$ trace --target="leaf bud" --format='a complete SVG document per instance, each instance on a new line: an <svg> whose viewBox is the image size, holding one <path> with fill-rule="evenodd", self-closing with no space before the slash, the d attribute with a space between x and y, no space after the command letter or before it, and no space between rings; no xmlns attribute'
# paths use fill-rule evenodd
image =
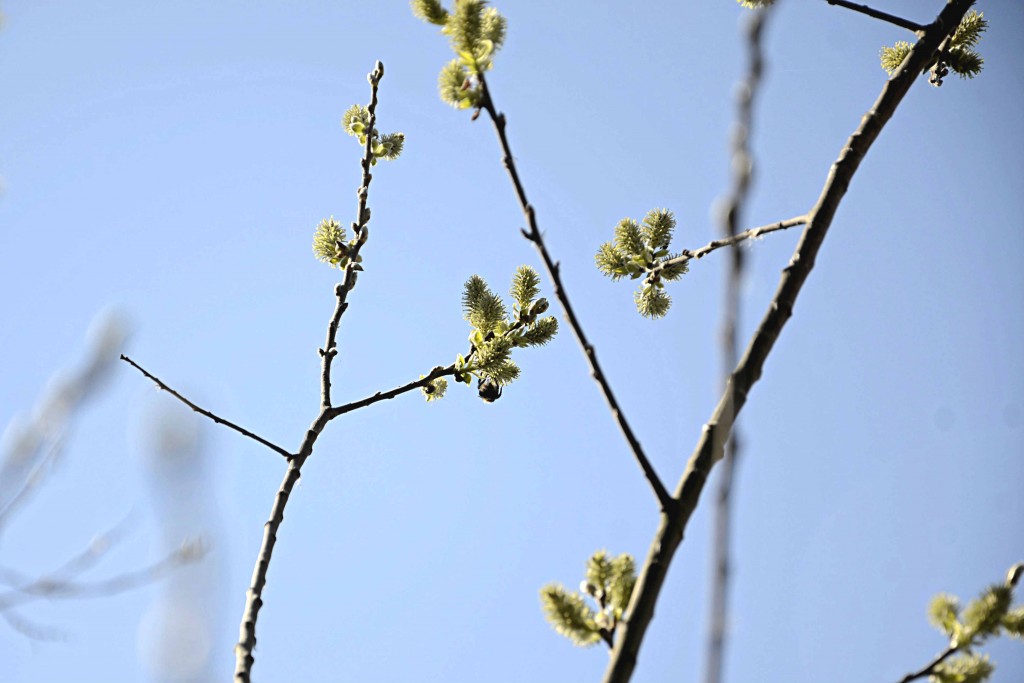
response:
<svg viewBox="0 0 1024 683"><path fill-rule="evenodd" d="M1006 585L1011 588L1015 587L1024 573L1024 563L1018 563L1011 567L1007 575L1006 581Z"/></svg>
<svg viewBox="0 0 1024 683"><path fill-rule="evenodd" d="M530 308L529 315L532 316L536 316L542 314L547 311L549 307L549 303L547 299L542 297L533 303Z"/></svg>

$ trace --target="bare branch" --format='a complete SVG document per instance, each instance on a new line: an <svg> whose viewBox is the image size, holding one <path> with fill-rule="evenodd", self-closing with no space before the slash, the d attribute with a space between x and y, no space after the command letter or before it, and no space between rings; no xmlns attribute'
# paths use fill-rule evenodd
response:
<svg viewBox="0 0 1024 683"><path fill-rule="evenodd" d="M913 32L922 31L927 27L878 10L873 9L865 5L857 4L843 0L826 0L828 4L842 7L895 25Z"/></svg>
<svg viewBox="0 0 1024 683"><path fill-rule="evenodd" d="M166 391L196 412L245 436L277 452L286 458L291 458L293 454L273 443L236 424L200 407L170 387L161 380L147 371L126 355L121 354L119 358L137 369L147 378L157 384L159 388Z"/></svg>
<svg viewBox="0 0 1024 683"><path fill-rule="evenodd" d="M108 313L97 316L91 324L89 350L85 361L80 368L54 375L47 390L27 417L17 416L8 424L8 438L0 454L0 528L10 522L14 512L39 488L53 469L60 457L62 441L73 423L75 413L101 386L127 336L126 326L116 315Z"/></svg>
<svg viewBox="0 0 1024 683"><path fill-rule="evenodd" d="M712 241L696 250L683 250L679 256L660 263L650 272L657 273L669 266L687 262L694 259L700 259L712 252L722 248L739 244L747 240L756 239L766 234L807 224L808 216L804 215L749 229L745 231Z"/></svg>
<svg viewBox="0 0 1024 683"><path fill-rule="evenodd" d="M446 367L436 367L427 375L422 378L385 392L377 392L369 397L332 408L328 409L328 419L332 419L340 415L369 406L380 401L392 399L400 395L419 388L425 387L437 378L456 374L455 365L452 364Z"/></svg>
<svg viewBox="0 0 1024 683"><path fill-rule="evenodd" d="M744 355L736 367L710 420L703 428L701 436L674 494L679 505L661 516L661 522L641 571L604 678L604 683L624 683L631 679L645 631L654 615L654 608L670 564L712 468L724 456L721 448L731 431L734 419L745 403L750 390L760 377L766 360L793 310L797 296L811 271L817 254L852 178L867 152L925 65L931 62L944 38L954 31L974 0L950 0L935 22L928 27L899 70L886 84L874 105L842 149L830 172L817 203L809 213L809 220L790 262L784 270L776 293L763 320L751 339Z"/></svg>
<svg viewBox="0 0 1024 683"><path fill-rule="evenodd" d="M264 526L264 534L249 588L246 593L246 601L240 625L239 640L235 648L236 664L234 679L237 683L249 683L254 659L253 652L256 645L256 625L273 550L290 495L301 475L301 468L312 453L315 442L329 421L344 411L330 408L331 368L333 358L337 354L336 337L340 319L347 307L347 294L355 285L358 269L355 257L368 236L366 202L369 184L372 177L369 171L372 161L372 145L378 85L384 73L383 64L379 60L368 77L371 88L371 99L368 109L370 115L366 144L362 161L362 183L358 192L359 197L357 219L353 224L353 229L360 238L345 271L344 279L335 289L337 304L328 326L325 347L320 350L322 358L321 383L321 410L306 434L297 454L289 457L288 468L274 500L269 519ZM392 396L377 399L364 399L366 405Z"/></svg>
<svg viewBox="0 0 1024 683"><path fill-rule="evenodd" d="M56 577L52 575L40 578L0 594L0 612L42 599L87 599L114 595L147 585L167 574L170 570L197 559L205 552L202 546L195 541L184 544L157 562L147 567L106 579L92 582L80 582L67 578Z"/></svg>
<svg viewBox="0 0 1024 683"><path fill-rule="evenodd" d="M725 443L719 446L724 452L715 501L712 557L713 564L705 683L721 683L728 617L728 600L730 565L731 503L737 459L740 452L738 432L734 428ZM754 165L749 142L753 125L753 105L758 92L764 67L761 40L765 22L771 10L771 6L751 14L746 27L747 47L749 59L747 76L737 89L737 120L732 133L732 185L721 214L721 232L724 236L723 242L735 242L740 221L753 179ZM741 249L731 251L730 267L727 272L721 336L721 355L723 367L723 383L727 382L738 356L738 329L745 255Z"/></svg>
<svg viewBox="0 0 1024 683"><path fill-rule="evenodd" d="M493 123L501 145L504 165L512 182L529 229L523 229L522 234L535 245L552 280L555 294L565 310L566 317L590 365L592 377L599 385L611 412L651 487L663 511L673 506L675 502L670 495L648 459L621 409L597 359L595 348L587 339L572 307L559 275L559 264L552 260L537 224L535 210L528 201L516 167L506 134L506 120L504 114L498 112L482 71L478 74L483 96L481 107L486 110Z"/></svg>
<svg viewBox="0 0 1024 683"><path fill-rule="evenodd" d="M358 196L356 219L352 224L353 232L360 238L351 253L351 258L345 269L342 282L335 286L336 306L328 327L325 346L319 351L322 359L321 378L321 406L325 409L331 406L331 373L333 360L337 353L336 338L341 318L348 306L347 295L355 286L358 272L363 268L357 263L357 258L368 237L369 232L367 226L370 216L367 206L368 192L372 177L370 170L373 160L374 127L376 123L376 108L378 101L378 86L384 71L382 62L377 61L374 72L367 76L371 87L371 97L367 108L369 115L364 148L364 155L361 161L361 184L357 191Z"/></svg>
<svg viewBox="0 0 1024 683"><path fill-rule="evenodd" d="M64 438L63 434L54 438L47 451L36 463L21 483L21 488L11 495L4 503L0 511L0 531L19 507L29 500L32 494L39 490L46 477L54 468L63 450Z"/></svg>
<svg viewBox="0 0 1024 683"><path fill-rule="evenodd" d="M330 420L341 415L425 386L437 378L455 374L455 367L453 363L447 367L436 367L425 377L385 392L377 392L372 396L334 408L324 407L308 431L297 455L289 461L288 469L276 495L269 519L264 528L264 536L249 590L246 594L246 603L240 630L240 638L236 648L236 682L249 681L254 660L252 653L256 643L255 628L258 613L262 605L262 594L272 554L290 495L301 475L301 468L311 453L316 440Z"/></svg>
<svg viewBox="0 0 1024 683"><path fill-rule="evenodd" d="M959 650L956 646L950 645L948 648L938 655L927 665L918 671L910 673L900 679L899 683L908 683L911 681L931 675L939 665Z"/></svg>
<svg viewBox="0 0 1024 683"><path fill-rule="evenodd" d="M29 639L41 642L55 642L64 640L65 634L58 629L52 627L42 626L23 616L18 614L15 610L2 610L0 615L12 629Z"/></svg>

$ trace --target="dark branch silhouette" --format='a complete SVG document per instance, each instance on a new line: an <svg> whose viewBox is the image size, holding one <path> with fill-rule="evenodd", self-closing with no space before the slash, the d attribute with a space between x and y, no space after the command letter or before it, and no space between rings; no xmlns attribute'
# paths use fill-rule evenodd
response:
<svg viewBox="0 0 1024 683"><path fill-rule="evenodd" d="M887 22L914 32L923 31L926 27L911 21L874 9L862 4L858 4L842 0L826 0L828 4L842 7Z"/></svg>
<svg viewBox="0 0 1024 683"><path fill-rule="evenodd" d="M535 245L551 279L556 297L562 305L569 323L590 365L592 377L598 384L608 404L610 410L656 497L662 511L674 505L672 498L648 459L627 420L598 361L595 348L588 340L572 307L560 277L559 266L549 254L538 226L534 208L528 201L516 167L506 134L506 120L504 114L498 112L482 71L478 74L483 96L481 107L486 110L494 125L503 152L503 163L508 172L529 229L522 229L522 234Z"/></svg>
<svg viewBox="0 0 1024 683"><path fill-rule="evenodd" d="M808 217L805 215L754 228L709 242L708 244L693 250L682 250L679 256L659 263L651 272L656 273L660 272L666 267L696 259L700 259L712 252L725 247L737 245L745 241L755 239L770 233L807 224Z"/></svg>
<svg viewBox="0 0 1024 683"><path fill-rule="evenodd" d="M958 651L957 647L950 645L948 648L938 655L927 665L918 671L910 673L900 679L899 683L909 683L911 681L931 675L936 669L943 662Z"/></svg>
<svg viewBox="0 0 1024 683"><path fill-rule="evenodd" d="M216 423L223 425L277 452L286 458L291 458L292 454L281 447L232 422L221 417L195 404L142 367L128 356L121 354L119 358L134 367L146 377L155 383L161 389L167 392L196 412L210 419Z"/></svg>
<svg viewBox="0 0 1024 683"><path fill-rule="evenodd" d="M645 632L654 615L654 610L671 561L683 538L684 532L712 468L723 456L722 446L728 438L735 418L746 402L750 390L760 377L766 360L792 312L798 295L813 267L815 259L852 177L875 140L925 66L931 62L943 42L953 33L974 0L951 0L933 23L927 28L898 71L886 84L872 108L845 144L830 171L818 201L808 214L809 219L790 262L783 271L779 285L764 318L752 337L743 356L731 375L721 398L709 421L703 427L701 436L674 493L679 504L661 515L661 522L639 576L604 678L604 683L624 683L631 679Z"/></svg>

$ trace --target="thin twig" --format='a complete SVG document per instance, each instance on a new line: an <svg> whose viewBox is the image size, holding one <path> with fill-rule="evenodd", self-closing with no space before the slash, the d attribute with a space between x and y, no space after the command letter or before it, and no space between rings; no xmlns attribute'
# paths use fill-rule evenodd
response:
<svg viewBox="0 0 1024 683"><path fill-rule="evenodd" d="M61 565L45 574L45 581L68 580L75 578L96 565L108 551L118 543L126 534L125 528L131 517L130 513L107 531L94 537L86 548L71 557ZM0 567L0 582L11 588L28 585L40 580L24 572L8 567Z"/></svg>
<svg viewBox="0 0 1024 683"><path fill-rule="evenodd" d="M400 395L419 388L425 387L434 380L442 377L456 374L455 364L444 367L437 366L427 375L422 378L385 392L378 392L366 398L329 409L328 414L328 419L332 419L340 415L369 406L380 401L392 399Z"/></svg>
<svg viewBox="0 0 1024 683"><path fill-rule="evenodd" d="M949 657L958 651L957 646L951 645L948 648L938 655L927 665L923 668L915 672L907 674L898 683L908 683L911 681L931 675L939 665Z"/></svg>
<svg viewBox="0 0 1024 683"><path fill-rule="evenodd" d="M761 323L750 340L744 355L735 369L711 418L703 428L701 436L674 493L679 505L661 516L661 522L639 576L604 678L604 683L626 683L632 676L644 635L654 615L654 609L672 559L683 538L683 534L712 468L724 455L716 446L725 442L732 427L732 421L746 402L750 389L760 377L766 360L792 312L798 295L813 267L815 259L853 175L869 149L926 64L930 63L943 39L957 27L974 0L950 0L935 22L927 28L898 71L886 84L871 110L863 118L859 127L847 141L833 166L789 264L783 271L778 288Z"/></svg>
<svg viewBox="0 0 1024 683"><path fill-rule="evenodd" d="M31 602L43 599L87 599L114 595L147 585L160 578L172 569L197 559L203 555L203 548L195 543L186 543L152 565L103 580L88 582L78 582L64 578L43 577L0 594L0 612Z"/></svg>
<svg viewBox="0 0 1024 683"><path fill-rule="evenodd" d="M137 369L147 378L157 384L159 388L166 391L196 412L243 435L256 441L280 454L286 458L291 458L293 454L273 443L236 424L200 407L170 387L157 377L150 373L126 355L121 354L119 358Z"/></svg>
<svg viewBox="0 0 1024 683"><path fill-rule="evenodd" d="M239 640L235 648L236 664L234 679L237 683L249 683L254 659L253 652L256 645L256 625L259 611L263 604L262 593L266 584L267 574L286 506L296 483L301 475L301 468L312 452L315 442L329 421L340 412L330 406L331 373L333 357L337 354L336 337L341 317L347 307L347 294L355 286L357 271L355 257L368 235L369 214L366 205L371 175L373 132L378 86L384 72L383 64L378 60L373 71L368 76L371 88L371 99L368 106L369 125L366 131L367 139L362 160L362 179L358 194L357 220L353 224L353 230L361 238L350 255L350 262L346 267L343 280L335 289L337 304L329 323L325 346L319 351L322 359L321 380L321 410L304 437L297 454L290 456L285 476L275 496L269 519L264 526L264 534L250 584L240 625Z"/></svg>
<svg viewBox="0 0 1024 683"><path fill-rule="evenodd" d="M715 500L712 559L713 564L705 683L721 683L728 619L728 602L730 566L731 506L737 461L740 451L738 431L734 427L726 443L716 446L724 451ZM732 185L721 214L721 231L725 236L723 241L734 241L738 235L738 228L753 178L754 163L749 143L753 126L753 108L760 84L764 66L761 38L771 6L750 15L746 30L749 63L746 77L737 90L737 120L732 135ZM738 356L738 330L745 256L743 250L735 249L731 253L730 266L726 274L727 279L721 333L723 384L727 382Z"/></svg>
<svg viewBox="0 0 1024 683"><path fill-rule="evenodd" d="M350 260L345 269L342 282L335 286L336 307L328 326L325 346L319 351L322 358L321 379L321 406L325 409L331 406L332 361L337 354L336 338L341 318L348 306L347 295L355 286L358 273L362 268L357 262L357 258L369 235L367 225L370 215L367 205L369 187L373 177L370 171L373 161L374 127L376 123L376 113L378 86L384 72L382 61L376 61L375 70L367 76L371 87L371 97L367 109L369 116L363 157L360 163L362 172L360 185L357 191L357 206L356 219L351 225L353 231L359 239L349 253Z"/></svg>
<svg viewBox="0 0 1024 683"><path fill-rule="evenodd" d="M65 634L60 630L53 627L48 627L42 626L23 616L18 614L13 610L4 610L0 612L0 616L7 622L10 627L25 637L35 641L44 642L57 642L65 639Z"/></svg>
<svg viewBox="0 0 1024 683"><path fill-rule="evenodd" d="M679 256L660 263L651 271L656 273L671 265L687 262L694 259L700 259L712 252L722 248L739 244L747 240L756 239L766 234L807 224L808 215L804 215L753 228L727 237L714 240L699 248L692 250L683 249Z"/></svg>
<svg viewBox="0 0 1024 683"><path fill-rule="evenodd" d="M845 0L826 0L828 4L843 7L874 18L882 20L908 30L915 32L923 31L926 27L922 25L869 7L865 5L852 3Z"/></svg>
<svg viewBox="0 0 1024 683"><path fill-rule="evenodd" d="M36 462L29 474L25 476L18 491L9 498L0 509L0 529L1 531L16 510L30 499L32 494L38 491L49 473L55 468L63 449L65 436L61 434L53 439L46 454Z"/></svg>
<svg viewBox="0 0 1024 683"><path fill-rule="evenodd" d="M534 208L528 201L516 167L506 134L506 120L504 114L498 112L483 74L479 72L478 76L483 96L481 107L486 110L493 123L501 145L504 165L510 177L529 229L523 229L522 234L535 245L552 280L555 295L564 308L567 319L590 365L592 377L599 385L611 412L651 487L663 511L673 506L674 502L640 445L618 403L597 359L595 348L587 339L572 307L559 274L559 264L553 260L547 249L537 223Z"/></svg>

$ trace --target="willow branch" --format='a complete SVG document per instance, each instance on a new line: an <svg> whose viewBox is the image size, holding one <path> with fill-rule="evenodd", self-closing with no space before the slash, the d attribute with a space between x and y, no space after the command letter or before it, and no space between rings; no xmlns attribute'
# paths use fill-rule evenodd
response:
<svg viewBox="0 0 1024 683"><path fill-rule="evenodd" d="M869 7L865 5L852 3L845 0L826 0L828 4L842 7L895 25L914 32L918 32L923 30L927 27Z"/></svg>
<svg viewBox="0 0 1024 683"><path fill-rule="evenodd" d="M910 673L900 679L899 683L909 683L914 680L930 676L941 663L958 651L959 648L951 644L948 648L938 655L927 665L918 671Z"/></svg>
<svg viewBox="0 0 1024 683"><path fill-rule="evenodd" d="M456 375L455 364L444 367L437 366L426 376L388 391L378 392L369 397L332 408L328 411L329 419L360 409L381 401L392 399L400 395L419 388L424 388L434 380L446 376Z"/></svg>
<svg viewBox="0 0 1024 683"><path fill-rule="evenodd" d="M254 659L253 652L256 645L256 625L259 611L263 605L262 594L266 584L267 574L286 506L293 490L301 475L301 468L312 453L315 442L327 424L337 413L330 406L331 375L332 361L337 354L336 339L341 317L347 308L347 295L355 285L357 273L355 258L367 238L369 214L366 203L371 176L373 133L378 86L383 74L383 65L379 60L368 77L371 88L371 99L368 106L369 124L366 134L367 140L362 161L362 179L358 194L357 220L352 224L353 230L360 238L350 255L350 260L344 272L343 281L335 287L336 305L328 326L325 346L320 351L322 361L321 376L321 409L306 434L297 453L289 457L288 466L283 480L275 496L270 515L264 526L264 533L248 591L239 630L239 640L235 648L236 660L234 679L237 683L249 683Z"/></svg>
<svg viewBox="0 0 1024 683"><path fill-rule="evenodd" d="M321 378L321 406L325 409L331 406L331 374L333 359L337 355L336 338L341 318L348 306L347 299L348 293L355 287L358 271L362 269L357 262L357 257L369 234L367 226L370 216L367 204L369 187L373 177L370 171L373 160L374 127L376 122L376 108L379 82L383 76L384 68L381 61L376 61L375 70L367 76L371 87L371 97L367 108L369 117L363 156L361 160L361 182L357 192L357 206L356 219L351 225L353 231L359 239L350 253L350 259L345 269L342 282L335 286L336 307L329 323L324 347L319 350L322 359Z"/></svg>
<svg viewBox="0 0 1024 683"><path fill-rule="evenodd" d="M119 358L134 367L146 377L155 383L161 389L167 392L196 412L210 419L216 423L223 425L273 450L287 458L291 458L292 454L279 446L232 422L221 417L197 405L169 386L157 377L150 373L126 355L121 354Z"/></svg>
<svg viewBox="0 0 1024 683"><path fill-rule="evenodd" d="M809 220L789 264L783 271L778 288L762 321L752 337L743 356L731 375L711 419L704 425L701 436L674 493L679 504L661 515L661 522L639 576L604 678L604 683L624 683L631 678L645 632L654 615L654 609L670 563L679 545L712 468L724 456L720 446L727 440L736 416L745 404L750 390L760 377L767 358L792 313L798 295L813 267L815 259L839 206L860 163L926 64L930 63L944 38L953 32L974 0L950 0L933 24L929 25L898 71L886 84L873 106L844 146L830 171L818 201L809 213Z"/></svg>
<svg viewBox="0 0 1024 683"><path fill-rule="evenodd" d="M592 377L598 384L612 414L652 489L663 511L672 506L674 502L644 452L617 401L610 385L599 364L594 346L588 341L570 302L560 277L559 264L553 260L547 249L537 223L534 207L530 204L519 176L506 134L506 120L504 114L498 112L483 74L478 73L483 97L481 106L489 115L493 123L502 149L503 163L511 179L528 227L521 232L537 249L552 281L555 294L565 310L566 317L590 365Z"/></svg>
<svg viewBox="0 0 1024 683"><path fill-rule="evenodd" d="M660 263L650 271L656 274L669 266L688 262L694 259L700 259L712 252L722 248L736 245L748 240L756 239L767 234L807 224L808 216L804 215L753 228L712 241L702 247L692 250L682 250L678 256Z"/></svg>

